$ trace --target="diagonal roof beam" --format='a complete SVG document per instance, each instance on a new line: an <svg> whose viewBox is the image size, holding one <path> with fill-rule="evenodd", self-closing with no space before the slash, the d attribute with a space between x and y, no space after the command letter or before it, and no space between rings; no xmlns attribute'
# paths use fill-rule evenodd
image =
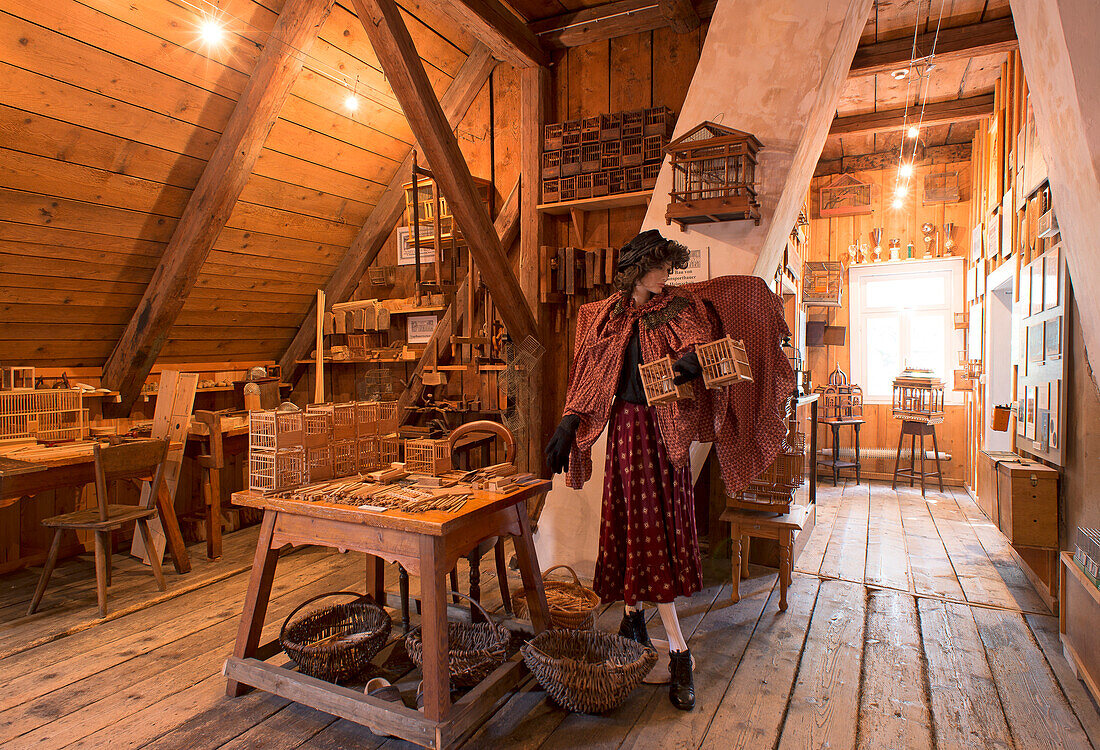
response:
<svg viewBox="0 0 1100 750"><path fill-rule="evenodd" d="M698 13L690 0L659 0L659 7L662 15L676 34L684 34L692 32L700 26L701 20Z"/></svg>
<svg viewBox="0 0 1100 750"><path fill-rule="evenodd" d="M994 107L994 94L984 94L966 98L925 104L922 116L919 107L910 107L908 113L910 119L921 116L921 126L927 126L980 119L992 115ZM906 111L903 107L890 110L834 118L829 134L831 136L859 133L867 134L900 130L906 123Z"/></svg>
<svg viewBox="0 0 1100 750"><path fill-rule="evenodd" d="M485 208L480 200L468 167L428 79L414 45L394 0L354 0L355 8L413 132L426 154L434 176L469 244L472 257L477 263L502 319L514 340L521 341L529 336L539 340L536 324Z"/></svg>
<svg viewBox="0 0 1100 750"><path fill-rule="evenodd" d="M935 49L934 59L937 63L946 61L1007 52L1019 47L1013 19L1009 18L957 27L942 29L937 33L929 33L918 36L916 40L916 56L929 55ZM909 67L914 41L911 37L860 46L857 50L848 77L867 76Z"/></svg>
<svg viewBox="0 0 1100 750"><path fill-rule="evenodd" d="M375 259L402 216L404 209L404 184L410 180L412 159L410 150L337 267L325 288L325 297L331 304L348 301L367 269ZM497 64L487 47L479 44L470 54L448 88L440 102L451 125L457 127ZM287 382L296 382L297 362L306 356L315 343L316 309L315 303L280 361L282 371Z"/></svg>
<svg viewBox="0 0 1100 750"><path fill-rule="evenodd" d="M552 49L565 49L626 35L654 30L671 25L664 6L672 6L672 0L615 0L614 2L563 14L531 23L529 27L539 38L545 48ZM681 0L680 4L689 3L698 19L708 19L713 15L717 0Z"/></svg>
<svg viewBox="0 0 1100 750"><path fill-rule="evenodd" d="M549 65L549 56L540 43L538 38L519 17L512 12L499 0L445 0L444 5L450 12L455 22L464 27L477 39L491 49L497 58L517 68Z"/></svg>
<svg viewBox="0 0 1100 750"><path fill-rule="evenodd" d="M202 266L229 217L249 177L266 140L303 65L303 61L335 0L287 0L256 66L190 198L142 298L134 314L104 366L102 382L106 387L120 391L121 401L114 409L128 413L164 344L170 331L199 275Z"/></svg>

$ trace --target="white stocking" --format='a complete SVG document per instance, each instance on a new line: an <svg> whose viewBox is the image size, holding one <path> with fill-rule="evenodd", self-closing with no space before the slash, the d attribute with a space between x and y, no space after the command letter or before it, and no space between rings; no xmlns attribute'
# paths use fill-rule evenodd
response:
<svg viewBox="0 0 1100 750"><path fill-rule="evenodd" d="M669 650L678 652L687 650L688 645L682 633L679 622L674 602L667 603L658 603L658 609L669 643Z"/></svg>
<svg viewBox="0 0 1100 750"><path fill-rule="evenodd" d="M634 604L636 605L625 604L625 613L629 614L636 611L642 611L643 607L642 608L641 603Z"/></svg>

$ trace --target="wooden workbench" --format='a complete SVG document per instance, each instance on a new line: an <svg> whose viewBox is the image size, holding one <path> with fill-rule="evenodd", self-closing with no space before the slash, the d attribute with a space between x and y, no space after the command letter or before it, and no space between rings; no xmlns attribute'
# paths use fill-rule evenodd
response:
<svg viewBox="0 0 1100 750"><path fill-rule="evenodd" d="M265 510L234 652L226 663L227 695L238 696L252 686L365 725L378 735L390 734L427 747L445 748L459 742L525 676L526 668L517 654L453 705L450 705L447 632L447 575L457 561L486 538L512 535L527 600L535 603L531 617L536 633L549 625L545 594L527 517L526 499L549 489L550 482L542 480L505 494L476 491L458 513L435 511L415 514L392 511L379 512L348 506L270 498L251 492L233 493L233 504ZM367 553L366 592L379 602L384 601L382 561L397 562L421 578L424 693L423 713L262 661L279 652L278 642L259 644L280 548L287 543L294 545L312 544Z"/></svg>

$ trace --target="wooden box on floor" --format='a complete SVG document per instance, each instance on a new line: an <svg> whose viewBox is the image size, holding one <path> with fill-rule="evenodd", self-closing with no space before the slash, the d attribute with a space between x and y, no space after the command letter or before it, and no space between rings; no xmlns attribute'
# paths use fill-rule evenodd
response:
<svg viewBox="0 0 1100 750"><path fill-rule="evenodd" d="M1014 453L1006 451L988 451L982 450L978 468L977 504L989 520L995 524L998 524L998 514L996 468L997 462L1016 461L1019 457Z"/></svg>
<svg viewBox="0 0 1100 750"><path fill-rule="evenodd" d="M1012 462L1003 462L997 465L997 525L1013 545L1053 549L1058 549L1058 472L1050 467L1022 460Z"/></svg>

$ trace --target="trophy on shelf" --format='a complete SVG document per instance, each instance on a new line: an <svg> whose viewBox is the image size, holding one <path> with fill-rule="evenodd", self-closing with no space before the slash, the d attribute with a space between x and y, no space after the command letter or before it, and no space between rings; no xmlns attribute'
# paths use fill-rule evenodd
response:
<svg viewBox="0 0 1100 750"><path fill-rule="evenodd" d="M927 259L935 257L935 250L934 246L936 227L930 222L924 222L921 226L921 230L923 234L923 240L925 247L923 257Z"/></svg>
<svg viewBox="0 0 1100 750"><path fill-rule="evenodd" d="M874 246L874 261L878 263L881 259L881 253L882 249L881 244L883 232L883 228L873 228L870 233L871 238ZM866 260L870 261L865 252L864 255Z"/></svg>
<svg viewBox="0 0 1100 750"><path fill-rule="evenodd" d="M868 263L872 261L869 254L869 247L865 242L859 246L859 253L860 263Z"/></svg>
<svg viewBox="0 0 1100 750"><path fill-rule="evenodd" d="M848 265L853 265L857 263L857 258L858 246L855 244L850 244L848 247Z"/></svg>
<svg viewBox="0 0 1100 750"><path fill-rule="evenodd" d="M900 238L891 238L889 241L890 260L895 261L900 260L901 242Z"/></svg>
<svg viewBox="0 0 1100 750"><path fill-rule="evenodd" d="M943 227L943 254L946 256L952 256L955 245L953 238L953 234L955 226L953 222L946 222Z"/></svg>

